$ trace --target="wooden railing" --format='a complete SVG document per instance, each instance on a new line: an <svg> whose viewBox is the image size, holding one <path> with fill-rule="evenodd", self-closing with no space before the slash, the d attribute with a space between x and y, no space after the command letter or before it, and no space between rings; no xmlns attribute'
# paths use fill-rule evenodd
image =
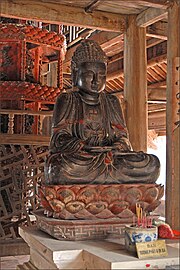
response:
<svg viewBox="0 0 180 270"><path fill-rule="evenodd" d="M15 144L20 144L24 143L38 145L42 144L45 145L49 145L49 141L51 132L51 123L53 111L42 111L34 112L36 111L18 110L14 110L0 109L1 126L0 143L2 144L6 144L10 143ZM30 119L27 117L31 117Z"/></svg>
<svg viewBox="0 0 180 270"><path fill-rule="evenodd" d="M79 27L75 26L62 25L46 24L43 23L43 28L47 29L49 31L54 31L62 34L66 36L66 39L67 47L71 47L74 43L76 43L83 38L84 38L84 34L86 37L86 35L89 31L89 29ZM41 27L41 25L40 25L37 27ZM92 33L92 30L91 31Z"/></svg>
<svg viewBox="0 0 180 270"><path fill-rule="evenodd" d="M90 29L82 28L75 26L70 26L62 25L62 32L66 37L67 46L68 48L72 46L80 41L91 34L91 33L95 31L95 30Z"/></svg>
<svg viewBox="0 0 180 270"><path fill-rule="evenodd" d="M32 116L34 117L32 126L36 124L37 125L39 125L39 131L37 132L33 132L33 127L32 130L32 134L39 135L37 134L42 135L43 131L43 122L46 116L47 117L52 117L53 112L51 111L40 111L36 112L34 111L20 110L16 110L2 109L0 110L1 120L1 126L2 124L3 119L2 115L7 115L8 117L8 126L7 133L9 134L15 134L17 133L14 129L15 123L15 116L21 116L21 120L23 121L17 124L22 126L18 129L22 132L17 132L21 134L27 134L27 131L26 133L24 124L25 119L25 116ZM1 133L6 133L5 131L1 129Z"/></svg>

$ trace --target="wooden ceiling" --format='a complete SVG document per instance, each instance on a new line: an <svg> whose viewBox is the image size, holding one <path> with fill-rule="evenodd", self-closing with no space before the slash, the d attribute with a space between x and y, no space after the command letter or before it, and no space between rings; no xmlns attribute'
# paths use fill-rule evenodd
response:
<svg viewBox="0 0 180 270"><path fill-rule="evenodd" d="M126 29L127 15L137 15L137 24L140 26L147 26L148 23L163 18L167 8L171 3L173 1L161 0L132 1L116 0L111 1L103 0L84 0L80 1L74 0L75 1L57 0L33 0L29 1L19 0L3 0L0 4L1 16L19 18L33 20L37 20L50 23L60 23L79 26L86 28L90 28L109 31L118 32Z"/></svg>
<svg viewBox="0 0 180 270"><path fill-rule="evenodd" d="M73 53L80 40L88 37L97 41L101 46L109 58L106 90L109 92L118 93L123 96L124 83L123 62L124 38L124 33L127 27L127 20L128 16L136 16L136 22L138 26L146 27L147 64L147 76L149 112L149 129L154 129L160 134L165 134L166 91L167 59L167 28L168 24L167 17L167 9L174 1L160 0L130 1L116 0L111 1L105 0L78 0L74 1L62 0L33 0L29 1L19 0L3 0L0 4L1 16L12 18L17 18L29 20L36 20L46 23L67 25L80 27L84 29L74 41L69 43L65 60L63 64L64 78L64 87L67 89L71 87L70 61ZM56 59L52 57L53 62Z"/></svg>
<svg viewBox="0 0 180 270"><path fill-rule="evenodd" d="M86 12L91 12L96 10L101 11L112 13L123 14L129 14L127 15L134 14L138 14L145 10L145 9L154 7L155 8L166 8L169 1L160 0L144 1L138 1L130 0L132 1L116 0L76 0L72 1L66 0L42 0L42 2L58 3L62 5L65 5L75 7L79 7L85 9Z"/></svg>

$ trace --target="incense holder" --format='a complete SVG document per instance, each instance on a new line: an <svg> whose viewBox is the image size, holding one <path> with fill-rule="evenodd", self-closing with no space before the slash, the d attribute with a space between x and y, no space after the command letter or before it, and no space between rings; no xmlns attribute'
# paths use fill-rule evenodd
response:
<svg viewBox="0 0 180 270"><path fill-rule="evenodd" d="M136 248L135 244L141 242L147 242L156 241L158 238L158 230L157 226L153 226L145 228L141 227L137 227L133 225L126 225L125 228L125 246L128 251L132 252L136 252Z"/></svg>

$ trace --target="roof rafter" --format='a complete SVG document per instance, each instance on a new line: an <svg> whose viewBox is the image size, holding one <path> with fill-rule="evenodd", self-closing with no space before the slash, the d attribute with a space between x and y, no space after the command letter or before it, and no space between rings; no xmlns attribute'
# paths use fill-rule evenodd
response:
<svg viewBox="0 0 180 270"><path fill-rule="evenodd" d="M108 71L107 77L107 81L111 80L123 75L124 71L122 68L118 68L122 66L122 59L120 59L115 62L111 64L111 69L109 73ZM147 64L147 68L151 67L157 64L157 63L160 64L166 61L167 57L167 55L165 54L163 54L156 57L152 57L154 58L148 60ZM153 88L153 86L158 87L165 84L163 84L158 82L156 86L156 83L155 83L150 87Z"/></svg>
<svg viewBox="0 0 180 270"><path fill-rule="evenodd" d="M138 3L144 5L145 7L145 5L150 7L159 8L165 8L165 10L168 6L169 4L170 6L170 1L166 0L140 0L142 1L137 1Z"/></svg>
<svg viewBox="0 0 180 270"><path fill-rule="evenodd" d="M85 12L89 13L90 12L91 12L97 7L101 0L92 0L94 1L90 1L92 2L85 7Z"/></svg>
<svg viewBox="0 0 180 270"><path fill-rule="evenodd" d="M168 24L165 22L160 21L155 23L154 24L147 27L147 30L146 35L150 37L153 37L158 38L163 40L167 40Z"/></svg>

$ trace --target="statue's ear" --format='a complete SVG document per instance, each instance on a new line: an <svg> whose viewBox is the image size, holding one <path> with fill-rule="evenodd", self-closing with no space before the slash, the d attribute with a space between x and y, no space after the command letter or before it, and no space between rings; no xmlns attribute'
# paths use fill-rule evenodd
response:
<svg viewBox="0 0 180 270"><path fill-rule="evenodd" d="M72 72L72 82L75 87L77 84L78 73L78 69L76 68L74 68Z"/></svg>

